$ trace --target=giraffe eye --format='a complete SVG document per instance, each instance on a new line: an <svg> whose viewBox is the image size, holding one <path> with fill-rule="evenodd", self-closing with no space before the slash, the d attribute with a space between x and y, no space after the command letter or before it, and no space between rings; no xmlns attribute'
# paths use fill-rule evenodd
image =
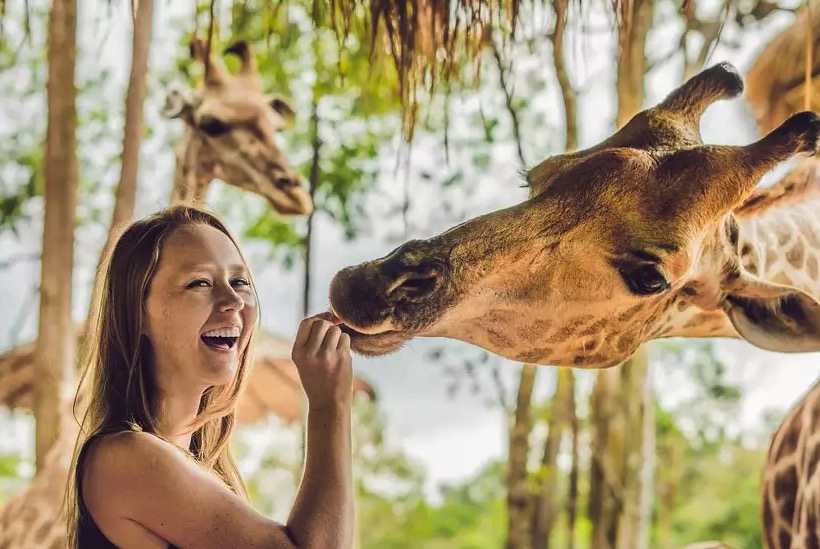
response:
<svg viewBox="0 0 820 549"><path fill-rule="evenodd" d="M622 269L621 274L630 291L638 295L653 295L664 291L669 288L669 284L664 276L655 265L644 264L633 268L630 270Z"/></svg>
<svg viewBox="0 0 820 549"><path fill-rule="evenodd" d="M201 118L199 122L199 128L208 135L214 137L221 135L229 131L230 128L227 124L215 117L206 115Z"/></svg>

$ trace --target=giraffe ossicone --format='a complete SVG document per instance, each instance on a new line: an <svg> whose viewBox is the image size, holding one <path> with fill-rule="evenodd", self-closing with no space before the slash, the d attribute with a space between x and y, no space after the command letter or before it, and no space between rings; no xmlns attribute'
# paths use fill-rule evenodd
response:
<svg viewBox="0 0 820 549"><path fill-rule="evenodd" d="M742 147L703 144L699 129L700 119L707 107L719 100L736 97L744 91L742 77L730 63L719 63L693 76L656 105L641 112L603 142L586 150L549 157L526 174L531 196L519 204L473 218L430 239L408 241L384 257L340 270L330 284L330 302L334 313L343 321L355 351L373 356L392 352L414 337L444 337L467 342L514 361L591 368L611 367L625 361L643 342L662 337L740 337L760 348L785 352L820 351L820 279L816 268L820 246L820 194L807 194L802 201L782 201L761 212L742 212L744 203L754 199L758 182L772 168L798 154L814 155L820 138L820 116L813 112L797 112L759 139ZM801 262L785 261L793 254L801 255Z"/></svg>

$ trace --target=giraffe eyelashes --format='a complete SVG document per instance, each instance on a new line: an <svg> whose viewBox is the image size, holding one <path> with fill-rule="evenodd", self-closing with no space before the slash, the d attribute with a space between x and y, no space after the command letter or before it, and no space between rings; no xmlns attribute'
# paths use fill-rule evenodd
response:
<svg viewBox="0 0 820 549"><path fill-rule="evenodd" d="M620 273L630 291L635 294L644 296L657 294L667 290L670 286L664 275L659 270L655 265L647 264L643 264L630 269L624 268L620 269Z"/></svg>

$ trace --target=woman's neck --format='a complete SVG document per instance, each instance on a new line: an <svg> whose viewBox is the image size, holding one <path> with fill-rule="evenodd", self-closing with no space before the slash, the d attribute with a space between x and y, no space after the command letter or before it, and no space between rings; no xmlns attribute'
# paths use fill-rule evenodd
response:
<svg viewBox="0 0 820 549"><path fill-rule="evenodd" d="M159 434L183 448L189 449L192 433L189 428L198 412L202 395L202 391L192 391L185 393L172 393L164 391L159 388L155 408L156 425Z"/></svg>

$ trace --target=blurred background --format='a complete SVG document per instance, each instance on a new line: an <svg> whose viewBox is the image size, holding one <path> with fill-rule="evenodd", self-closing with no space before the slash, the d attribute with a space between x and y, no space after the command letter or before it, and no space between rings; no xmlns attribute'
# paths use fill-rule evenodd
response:
<svg viewBox="0 0 820 549"><path fill-rule="evenodd" d="M643 106L653 104L702 67L729 60L745 75L765 46L795 22L803 0L706 0L681 4L667 0L636 0L629 4L631 28L624 34L609 2L486 2L502 11L517 5L516 40L509 40L509 18L500 17L481 32L481 46L453 56L452 78L429 91L429 75L418 77L418 94L398 94L400 78L381 36L371 56L371 10L389 2L316 2L312 0L189 2L80 2L76 8L76 60L64 46L48 55L49 13L75 5L68 1L0 2L0 404L0 502L35 497L26 491L44 462L36 457L35 424L59 426L53 414L36 417L33 393L42 379L32 364L44 305L41 299L43 239L68 237L75 252L67 270L52 272L52 291L68 292L71 319L79 327L87 316L96 266L108 235L118 186L130 184L135 195L132 216L140 217L168 204L184 122L161 115L166 95L173 85L196 83L203 71L189 60L188 40L211 32L216 52L238 37L252 43L266 89L289 98L297 117L280 135L281 146L312 192L316 212L310 216L280 217L263 197L215 180L206 202L225 217L246 251L262 300L262 325L271 340L233 443L256 508L282 521L286 517L300 477L303 397L289 360L290 342L302 317L328 308L327 287L337 269L385 254L408 238L426 238L470 217L527 199L520 171L552 154L597 143ZM762 547L759 486L769 436L819 376L820 355L768 353L739 340L666 340L646 344L630 362L605 373L518 364L455 341L420 338L389 357L353 359L361 390L357 399L354 460L359 504L358 548L676 548L699 540L719 539L738 548ZM72 161L55 155L53 175L46 175L47 79L50 62L65 68L76 61L76 148L67 140L64 155L76 154L77 180L64 170ZM702 118L705 143L746 144L760 134L748 104L738 98L713 104ZM64 231L44 233L45 195L48 185L80 193ZM126 90L141 81L146 90L142 104L145 130L126 132ZM126 136L139 136L136 179L122 171ZM51 92L70 103L74 89L59 77ZM338 40L339 14L351 8L347 38ZM62 398L74 396L75 377L56 385ZM774 183L789 165L774 170L761 185ZM525 510L510 514L509 501L526 501ZM9 533L8 513L0 523L0 540ZM632 43L630 57L618 55L622 41ZM239 61L224 59L233 72Z"/></svg>

